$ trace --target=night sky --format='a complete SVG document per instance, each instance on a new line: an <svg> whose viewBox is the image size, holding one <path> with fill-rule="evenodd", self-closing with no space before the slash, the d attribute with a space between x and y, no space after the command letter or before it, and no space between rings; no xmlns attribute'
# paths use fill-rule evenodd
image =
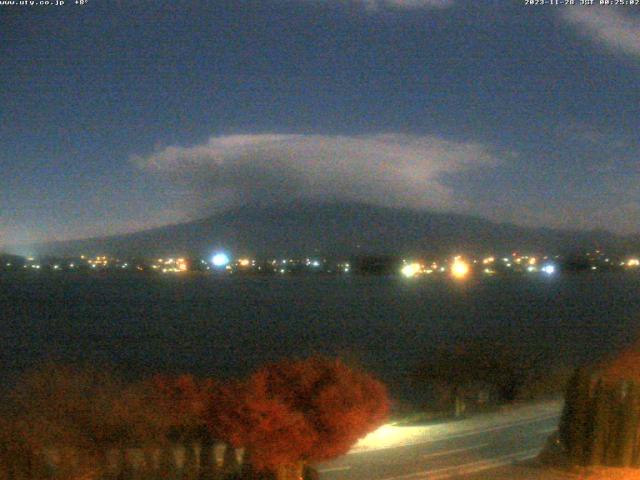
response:
<svg viewBox="0 0 640 480"><path fill-rule="evenodd" d="M498 221L527 225L585 229L603 228L622 233L640 232L640 114L640 7L524 6L524 1L404 0L285 0L139 1L91 0L81 8L68 1L65 7L0 7L0 246L128 232L197 218L245 203L268 204L294 200L351 201L473 214Z"/></svg>

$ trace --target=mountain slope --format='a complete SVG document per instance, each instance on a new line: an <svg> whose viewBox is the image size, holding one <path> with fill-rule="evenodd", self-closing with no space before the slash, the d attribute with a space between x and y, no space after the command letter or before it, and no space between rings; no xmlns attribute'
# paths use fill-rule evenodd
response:
<svg viewBox="0 0 640 480"><path fill-rule="evenodd" d="M225 248L236 254L251 254L260 256L285 255L296 256L318 254L333 256L379 253L424 253L446 254L462 251L472 253L505 252L514 250L527 251L564 252L586 249L601 248L611 252L628 253L640 250L640 238L636 236L621 236L602 231L567 231L542 228L529 228L506 224L498 224L473 216L398 209L350 203L346 204L295 204L273 207L243 207L189 223L178 224L126 235L37 245L33 249L41 255L95 254L100 253L131 256L150 256L170 254L208 255L217 248Z"/></svg>

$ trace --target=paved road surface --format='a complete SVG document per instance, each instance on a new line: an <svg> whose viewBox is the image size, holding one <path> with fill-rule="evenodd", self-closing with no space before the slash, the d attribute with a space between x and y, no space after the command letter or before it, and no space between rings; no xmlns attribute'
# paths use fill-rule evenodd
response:
<svg viewBox="0 0 640 480"><path fill-rule="evenodd" d="M490 479L492 469L537 456L549 435L556 430L562 406L561 399L516 407L498 413L486 414L463 420L421 427L402 427L384 426L358 443L350 453L338 459L317 466L322 480L433 480L463 478L471 475L475 478L482 478L481 472L486 472L486 478Z"/></svg>

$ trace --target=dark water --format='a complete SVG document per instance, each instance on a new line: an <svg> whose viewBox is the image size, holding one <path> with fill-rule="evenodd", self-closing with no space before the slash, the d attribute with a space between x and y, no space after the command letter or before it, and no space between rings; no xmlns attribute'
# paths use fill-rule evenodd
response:
<svg viewBox="0 0 640 480"><path fill-rule="evenodd" d="M466 338L498 338L520 349L545 349L551 362L585 362L631 341L640 328L640 276L620 273L590 275L568 275L551 278L536 277L488 278L459 283L438 279L409 281L393 278L245 278L104 276L82 277L67 275L5 275L0 278L0 372L5 378L46 358L69 362L108 362L138 375L158 371L189 371L201 374L242 375L267 360L318 353L341 354L360 362L388 381L398 383L433 346L453 343Z"/></svg>

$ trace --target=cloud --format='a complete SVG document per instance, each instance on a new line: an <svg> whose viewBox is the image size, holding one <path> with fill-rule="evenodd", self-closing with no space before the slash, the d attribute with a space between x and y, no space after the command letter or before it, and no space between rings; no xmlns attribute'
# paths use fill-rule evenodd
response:
<svg viewBox="0 0 640 480"><path fill-rule="evenodd" d="M14 249L9 247L20 244L27 244L32 242L38 238L36 230L27 225L19 223L16 219L5 215L0 215L0 253L6 252L9 253L19 253Z"/></svg>
<svg viewBox="0 0 640 480"><path fill-rule="evenodd" d="M431 9L440 9L454 6L455 0L303 0L308 1L317 2L326 4L331 3L340 3L344 5L355 5L358 7L363 7L370 12L376 12L387 9L400 10Z"/></svg>
<svg viewBox="0 0 640 480"><path fill-rule="evenodd" d="M636 16L622 14L612 8L592 8L569 8L564 10L563 18L585 35L589 37L594 41L614 50L634 55L640 55L640 19Z"/></svg>
<svg viewBox="0 0 640 480"><path fill-rule="evenodd" d="M446 183L445 177L463 171L496 165L499 161L490 150L482 144L449 141L435 136L415 136L392 134L349 136L260 134L219 136L212 137L204 144L187 147L171 146L145 156L136 156L131 159L143 170L163 176L185 191L191 211L199 215L244 204L256 204L265 205L300 200L323 201L356 201L380 205L452 210L461 205L462 201Z"/></svg>
<svg viewBox="0 0 640 480"><path fill-rule="evenodd" d="M355 0L360 1L370 10L378 10L382 8L405 9L436 8L446 8L453 5L453 0Z"/></svg>

